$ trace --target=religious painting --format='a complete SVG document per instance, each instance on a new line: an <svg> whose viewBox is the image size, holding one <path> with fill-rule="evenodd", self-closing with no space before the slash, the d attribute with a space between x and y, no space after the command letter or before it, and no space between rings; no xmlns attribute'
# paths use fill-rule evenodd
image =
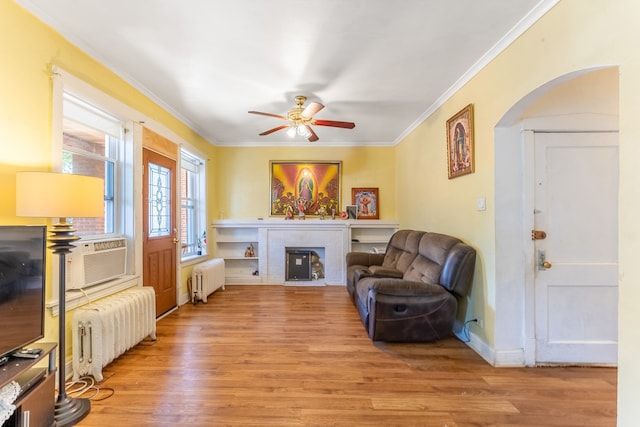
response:
<svg viewBox="0 0 640 427"><path fill-rule="evenodd" d="M270 216L285 215L288 219L294 216L301 217L311 215L338 214L340 209L341 181L341 162L311 162L289 161L270 161L270 176L271 202Z"/></svg>
<svg viewBox="0 0 640 427"><path fill-rule="evenodd" d="M447 121L447 142L448 176L449 179L464 175L469 174L474 172L474 144L473 121L473 105L469 104L459 112Z"/></svg>
<svg viewBox="0 0 640 427"><path fill-rule="evenodd" d="M352 202L356 207L358 219L379 219L379 203L378 188L352 188Z"/></svg>

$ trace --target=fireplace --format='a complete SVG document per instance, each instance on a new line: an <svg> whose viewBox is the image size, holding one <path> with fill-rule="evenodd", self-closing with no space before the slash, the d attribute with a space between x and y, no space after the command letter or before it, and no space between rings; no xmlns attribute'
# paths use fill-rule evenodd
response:
<svg viewBox="0 0 640 427"><path fill-rule="evenodd" d="M349 230L345 226L346 222L338 221L308 220L304 221L283 221L276 226L272 225L266 229L263 238L267 248L266 259L266 283L289 283L293 285L319 285L344 283L345 269L344 264L349 242ZM306 250L311 251L311 280L296 279L291 281L287 275L287 250ZM321 272L316 269L318 260L321 264Z"/></svg>
<svg viewBox="0 0 640 427"><path fill-rule="evenodd" d="M285 247L285 281L307 281L324 279L324 248L297 248Z"/></svg>

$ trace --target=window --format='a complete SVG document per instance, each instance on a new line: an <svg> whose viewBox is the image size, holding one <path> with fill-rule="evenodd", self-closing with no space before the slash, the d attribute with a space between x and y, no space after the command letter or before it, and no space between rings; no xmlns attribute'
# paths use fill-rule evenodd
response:
<svg viewBox="0 0 640 427"><path fill-rule="evenodd" d="M180 238L182 251L181 256L182 260L206 254L207 233L206 232L206 208L205 203L206 199L205 186L205 164L202 159L182 148L181 152L180 187L181 206L180 213L181 229L181 234Z"/></svg>
<svg viewBox="0 0 640 427"><path fill-rule="evenodd" d="M135 189L140 187L141 173L136 154L140 152L142 143L142 128L139 123L152 120L53 64L52 70L52 171L94 176L104 178L104 215L100 218L69 218L81 239L126 237L127 248L135 248L142 244L141 237L137 232L137 218L135 213L141 211L141 199L136 197ZM110 295L139 284L141 262L139 250L126 250L126 272L124 276L84 288L81 293L65 292L65 310L71 310L92 300ZM55 316L58 312L59 306L57 263L53 263L53 289L49 306Z"/></svg>
<svg viewBox="0 0 640 427"><path fill-rule="evenodd" d="M71 220L78 236L109 234L117 232L116 227L116 185L119 146L122 144L124 127L122 122L109 114L68 93L63 93L63 137L62 172L99 177L104 179L105 187L105 195L104 216L100 218L75 218Z"/></svg>

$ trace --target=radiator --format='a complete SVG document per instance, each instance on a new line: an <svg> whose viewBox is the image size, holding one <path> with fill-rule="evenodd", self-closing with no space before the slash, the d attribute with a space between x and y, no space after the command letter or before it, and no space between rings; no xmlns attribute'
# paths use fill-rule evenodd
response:
<svg viewBox="0 0 640 427"><path fill-rule="evenodd" d="M72 351L73 381L77 380L84 375L92 375L96 381L101 382L103 378L102 368L119 356L137 344L148 336L155 341L156 334L155 291L151 286L132 288L81 307L74 311L72 323Z"/></svg>
<svg viewBox="0 0 640 427"><path fill-rule="evenodd" d="M206 303L208 295L209 295L219 288L225 289L225 264L223 259L219 258L215 258L195 265L192 271L192 284L191 297L193 304L199 300Z"/></svg>

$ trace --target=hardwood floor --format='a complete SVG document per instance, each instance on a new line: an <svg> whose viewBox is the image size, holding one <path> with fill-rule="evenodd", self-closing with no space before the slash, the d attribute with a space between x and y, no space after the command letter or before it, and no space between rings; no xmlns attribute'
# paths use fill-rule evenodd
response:
<svg viewBox="0 0 640 427"><path fill-rule="evenodd" d="M104 368L104 380L97 400L92 400L92 411L78 426L450 426L615 426L617 370L612 368L494 368L456 338L425 344L394 344L372 343L368 338L344 287L232 286L209 297L207 304L186 305L159 321L157 342L144 341Z"/></svg>

